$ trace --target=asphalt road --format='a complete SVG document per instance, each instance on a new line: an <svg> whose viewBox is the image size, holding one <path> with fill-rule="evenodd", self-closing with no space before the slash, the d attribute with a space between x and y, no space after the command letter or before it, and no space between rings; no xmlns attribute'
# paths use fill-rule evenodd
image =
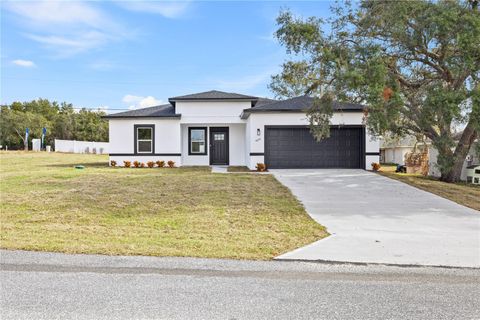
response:
<svg viewBox="0 0 480 320"><path fill-rule="evenodd" d="M271 261L261 262L185 258L117 257L55 254L14 251L0 251L1 319L480 319L480 269L413 268L372 265L332 265L316 263Z"/></svg>

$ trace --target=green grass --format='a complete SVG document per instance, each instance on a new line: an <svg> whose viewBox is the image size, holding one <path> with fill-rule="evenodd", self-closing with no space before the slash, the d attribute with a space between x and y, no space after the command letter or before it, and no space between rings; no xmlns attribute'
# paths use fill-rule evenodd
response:
<svg viewBox="0 0 480 320"><path fill-rule="evenodd" d="M309 218L301 205L290 192L270 175L234 174L211 174L210 168L153 168L133 169L107 167L107 156L45 153L0 152L1 229L0 244L2 248L77 253L93 253L115 255L185 256L245 259L268 259L327 236L325 229ZM83 170L73 168L79 164L86 166Z"/></svg>
<svg viewBox="0 0 480 320"><path fill-rule="evenodd" d="M432 193L460 204L480 211L480 187L472 184L468 184L464 182L454 183L449 183L443 182L437 179L416 174L395 173L396 166L382 165L379 174L398 180L418 188Z"/></svg>
<svg viewBox="0 0 480 320"><path fill-rule="evenodd" d="M253 172L248 167L244 166L229 166L227 169L228 172L236 173L241 172Z"/></svg>

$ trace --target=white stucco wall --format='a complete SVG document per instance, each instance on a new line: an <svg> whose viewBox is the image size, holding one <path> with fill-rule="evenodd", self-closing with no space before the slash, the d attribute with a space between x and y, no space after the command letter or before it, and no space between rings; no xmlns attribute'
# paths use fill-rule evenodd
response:
<svg viewBox="0 0 480 320"><path fill-rule="evenodd" d="M181 154L180 129L180 123L178 119L109 119L109 146L110 160L116 160L118 165L123 165L123 161L143 161L141 162L162 160L166 161L171 160L177 162L178 165L181 165L181 157L172 155L159 155L162 154ZM142 125L140 124L155 125L155 155L133 155L134 151L134 125Z"/></svg>
<svg viewBox="0 0 480 320"><path fill-rule="evenodd" d="M406 152L407 153L413 151L413 147L405 146L406 147L400 146L398 147L386 148L382 149L384 150L385 158L383 161L386 163L394 163L402 165L404 165Z"/></svg>
<svg viewBox="0 0 480 320"><path fill-rule="evenodd" d="M183 124L200 124L245 123L246 121L241 119L240 116L243 110L251 107L251 101L186 101L184 102L176 101L176 113L182 115L180 121Z"/></svg>
<svg viewBox="0 0 480 320"><path fill-rule="evenodd" d="M250 149L248 153L264 153L264 138L265 126L282 125L289 126L302 125L306 126L309 124L305 114L303 113L253 113L249 115L247 128L250 139L247 149ZM363 125L363 113L359 112L340 112L338 113L334 113L331 120L331 125ZM366 132L365 141L365 153L379 153L379 141L375 138L370 136L367 130ZM264 163L264 156L252 155L247 162L247 166L251 169L255 169L256 163ZM370 156L366 156L365 169L371 169L371 162L379 162L379 155L372 155ZM260 129L260 136L257 135L257 129Z"/></svg>
<svg viewBox="0 0 480 320"><path fill-rule="evenodd" d="M237 124L222 123L224 124L209 124L211 125L199 124L190 125L184 124L181 125L182 145L182 164L185 165L196 166L194 165L206 166L210 165L209 156L209 131L210 127L229 127L229 164L235 166L242 166L246 165L245 152L246 147L245 143L246 127L245 123ZM207 127L207 155L188 155L188 127Z"/></svg>

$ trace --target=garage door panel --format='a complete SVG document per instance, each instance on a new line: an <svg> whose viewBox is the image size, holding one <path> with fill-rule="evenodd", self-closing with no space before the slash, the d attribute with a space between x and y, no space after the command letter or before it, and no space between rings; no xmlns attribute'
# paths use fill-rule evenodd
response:
<svg viewBox="0 0 480 320"><path fill-rule="evenodd" d="M308 128L288 127L276 127L274 128L267 128L265 132L265 161L270 168L362 168L362 162L363 152L362 150L363 128L331 128L330 137L319 142L315 141Z"/></svg>

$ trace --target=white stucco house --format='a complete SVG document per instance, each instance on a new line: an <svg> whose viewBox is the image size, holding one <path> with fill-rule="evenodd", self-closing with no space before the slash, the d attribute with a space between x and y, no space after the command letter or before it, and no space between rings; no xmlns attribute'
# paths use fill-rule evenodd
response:
<svg viewBox="0 0 480 320"><path fill-rule="evenodd" d="M309 131L305 110L311 106L313 98L305 96L280 101L239 94L216 91L209 91L170 98L168 104L118 113L105 116L109 121L109 157L121 166L124 161L175 161L177 166L196 166L223 165L246 166L253 170L257 163L265 163L268 168L354 168L371 169L371 162L379 162L379 142L368 135L363 123L363 106L358 104L344 103L334 103L334 116L331 120L331 137L320 142L315 141Z"/></svg>

